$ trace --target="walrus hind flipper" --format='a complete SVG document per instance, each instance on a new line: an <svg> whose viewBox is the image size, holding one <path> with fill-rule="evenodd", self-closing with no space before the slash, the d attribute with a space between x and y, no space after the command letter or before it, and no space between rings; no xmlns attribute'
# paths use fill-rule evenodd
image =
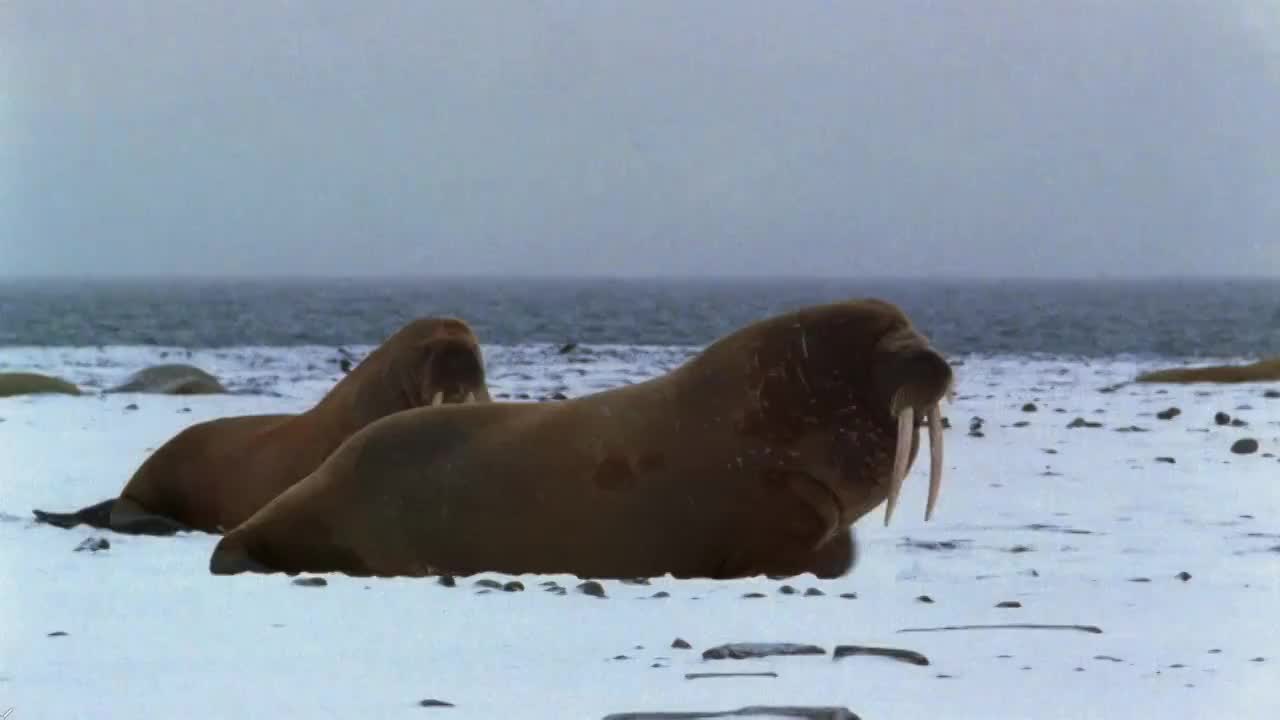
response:
<svg viewBox="0 0 1280 720"><path fill-rule="evenodd" d="M59 513L33 509L32 513L38 523L43 523L66 529L70 529L82 524L101 529L111 529L111 514L117 499L113 498L71 513Z"/></svg>
<svg viewBox="0 0 1280 720"><path fill-rule="evenodd" d="M118 503L111 513L109 529L125 534L167 536L183 532L192 532L193 528L168 517L148 512L136 504L127 500Z"/></svg>

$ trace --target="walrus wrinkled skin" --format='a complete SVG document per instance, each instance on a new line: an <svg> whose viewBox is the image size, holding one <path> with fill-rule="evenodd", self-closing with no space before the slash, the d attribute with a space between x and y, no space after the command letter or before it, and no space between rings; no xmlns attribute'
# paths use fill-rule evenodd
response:
<svg viewBox="0 0 1280 720"><path fill-rule="evenodd" d="M61 394L77 396L82 394L80 389L75 385L62 379L37 373L21 372L5 372L0 374L0 397L41 394Z"/></svg>
<svg viewBox="0 0 1280 720"><path fill-rule="evenodd" d="M415 407L490 401L479 344L468 325L459 319L428 317L410 322L386 341L336 384L317 405L304 413L226 417L189 426L160 447L139 468L117 498L70 513L33 512L38 520L63 527L85 524L126 533L167 534L191 529L217 533L240 524L281 492L310 473L351 434L384 416Z"/></svg>
<svg viewBox="0 0 1280 720"><path fill-rule="evenodd" d="M1280 381L1280 357L1275 357L1240 366L1206 366L1165 369L1145 373L1138 376L1135 381L1145 383L1236 383Z"/></svg>
<svg viewBox="0 0 1280 720"><path fill-rule="evenodd" d="M275 499L220 541L210 559L211 572L340 572L353 575L418 576L439 573L564 573L604 579L659 576L724 578L791 574L852 561L850 526L886 499L886 523L918 445L917 419L927 414L932 448L930 510L936 500L941 466L941 423L937 404L953 385L952 369L895 305L875 299L811 307L760 321L720 339L680 367L652 380L557 403L503 403L409 411L379 420L352 436L311 475Z"/></svg>

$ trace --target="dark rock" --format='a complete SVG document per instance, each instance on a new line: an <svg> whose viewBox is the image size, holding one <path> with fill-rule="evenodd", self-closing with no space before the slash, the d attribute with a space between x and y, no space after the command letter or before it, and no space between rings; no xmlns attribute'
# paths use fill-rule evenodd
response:
<svg viewBox="0 0 1280 720"><path fill-rule="evenodd" d="M417 704L421 707L455 707L454 704L444 701L436 699L424 699Z"/></svg>
<svg viewBox="0 0 1280 720"><path fill-rule="evenodd" d="M451 588L456 586L456 580L453 576L445 574L447 575L440 575L437 582L442 586Z"/></svg>
<svg viewBox="0 0 1280 720"><path fill-rule="evenodd" d="M346 358L341 358L339 361L339 366L341 371L345 374L350 372L352 368L352 364L350 360Z"/></svg>
<svg viewBox="0 0 1280 720"><path fill-rule="evenodd" d="M1016 545L1007 549L1008 552L1015 554L1019 554L1033 551L1032 547L1025 545Z"/></svg>
<svg viewBox="0 0 1280 720"><path fill-rule="evenodd" d="M1184 582L1188 581L1192 578L1191 574L1185 571L1182 571L1175 576L1180 580Z"/></svg>
<svg viewBox="0 0 1280 720"><path fill-rule="evenodd" d="M806 597L811 597L824 596L825 594L819 589L814 587L810 587L805 590L804 595Z"/></svg>
<svg viewBox="0 0 1280 720"><path fill-rule="evenodd" d="M1265 662L1265 658L1261 656L1257 656L1259 657L1255 657L1250 660L1251 662L1260 663Z"/></svg>
<svg viewBox="0 0 1280 720"><path fill-rule="evenodd" d="M1152 579L1145 577L1135 577L1129 579L1129 582L1140 583L1150 583Z"/></svg>
<svg viewBox="0 0 1280 720"><path fill-rule="evenodd" d="M489 589L502 589L502 584L495 580L487 578L483 578L474 582L474 587Z"/></svg>
<svg viewBox="0 0 1280 720"><path fill-rule="evenodd" d="M322 577L305 577L303 578L297 578L292 581L293 585L304 587L324 587L328 584L326 579Z"/></svg>
<svg viewBox="0 0 1280 720"><path fill-rule="evenodd" d="M89 552L94 553L106 550L110 548L110 542L104 538L90 537L84 540L75 548L74 552Z"/></svg>
<svg viewBox="0 0 1280 720"><path fill-rule="evenodd" d="M840 598L845 599L857 599L859 595L855 592L840 593Z"/></svg>
<svg viewBox="0 0 1280 720"><path fill-rule="evenodd" d="M779 593L786 595L792 595L797 593L797 589L792 586L788 585L782 585L779 589Z"/></svg>
<svg viewBox="0 0 1280 720"><path fill-rule="evenodd" d="M769 671L763 672L718 672L688 673L684 676L686 680L690 680L712 678L732 678L751 677L774 678L778 677L777 673ZM697 714L693 715L677 713L672 715L661 715L661 717L677 717L681 718L692 717L721 717L725 715L705 715ZM770 715L770 717L778 717L775 715Z"/></svg>
<svg viewBox="0 0 1280 720"><path fill-rule="evenodd" d="M672 642L670 647L677 649L691 649L691 644L681 638L677 637Z"/></svg>
<svg viewBox="0 0 1280 720"><path fill-rule="evenodd" d="M814 655L821 655L826 654L826 650L816 645L792 643L729 643L705 650L702 654L703 660L740 659L753 659L774 656Z"/></svg>
<svg viewBox="0 0 1280 720"><path fill-rule="evenodd" d="M1230 425L1233 427L1244 427L1248 425L1248 423L1240 418L1235 418L1231 420Z"/></svg>
<svg viewBox="0 0 1280 720"><path fill-rule="evenodd" d="M1220 411L1215 413L1214 420L1217 425L1222 426L1230 424L1232 419L1233 418L1225 412Z"/></svg>
<svg viewBox="0 0 1280 720"><path fill-rule="evenodd" d="M755 592L750 592L752 593L747 593L742 596L745 599L757 599L766 597L765 593Z"/></svg>
<svg viewBox="0 0 1280 720"><path fill-rule="evenodd" d="M1001 601L994 606L997 608L1006 609L1010 609L1021 608L1022 604L1018 601Z"/></svg>
<svg viewBox="0 0 1280 720"><path fill-rule="evenodd" d="M551 400L555 400L560 401L569 399L567 395L561 392L556 392L549 396Z"/></svg>
<svg viewBox="0 0 1280 720"><path fill-rule="evenodd" d="M1177 459L1167 456L1160 456L1155 458L1156 461L1159 462L1171 464L1175 464Z"/></svg>
<svg viewBox="0 0 1280 720"><path fill-rule="evenodd" d="M123 409L126 411L135 411L139 409L138 405L135 403L128 403Z"/></svg>
<svg viewBox="0 0 1280 720"><path fill-rule="evenodd" d="M1270 399L1280 399L1280 390L1269 389L1264 392L1263 397Z"/></svg>
<svg viewBox="0 0 1280 720"><path fill-rule="evenodd" d="M980 438L985 437L985 433L979 430L971 430L967 435L971 437Z"/></svg>
<svg viewBox="0 0 1280 720"><path fill-rule="evenodd" d="M834 649L833 660L837 660L851 656L870 656L885 657L920 666L926 666L930 664L929 660L922 654L914 651L895 648L851 645L839 645Z"/></svg>
<svg viewBox="0 0 1280 720"><path fill-rule="evenodd" d="M1167 409L1157 412L1156 417L1161 420L1171 420L1181 414L1181 410L1176 407L1171 407Z"/></svg>
<svg viewBox="0 0 1280 720"><path fill-rule="evenodd" d="M656 599L669 598L670 596L669 592L665 591L658 591L649 597Z"/></svg>
<svg viewBox="0 0 1280 720"><path fill-rule="evenodd" d="M621 584L626 585L631 585L646 586L651 584L649 579L641 577L642 578L629 578L620 580Z"/></svg>
<svg viewBox="0 0 1280 720"><path fill-rule="evenodd" d="M770 718L783 718L799 720L859 720L859 716L846 708L831 706L748 706L734 710L698 712L649 712L619 713L607 715L603 720L709 720L715 718L743 718L747 717ZM701 673L687 674L685 679L694 679L706 677L777 677L776 673L766 672L762 673Z"/></svg>
<svg viewBox="0 0 1280 720"><path fill-rule="evenodd" d="M598 581L590 580L581 583L576 588L579 592L593 597L602 598L606 597L605 589Z"/></svg>
<svg viewBox="0 0 1280 720"><path fill-rule="evenodd" d="M1102 423L1087 420L1081 417L1077 417L1066 426L1068 429L1085 428L1102 428Z"/></svg>
<svg viewBox="0 0 1280 720"><path fill-rule="evenodd" d="M1259 444L1257 440L1252 438L1243 438L1231 444L1230 451L1235 454L1251 454L1255 452L1259 449Z"/></svg>
<svg viewBox="0 0 1280 720"><path fill-rule="evenodd" d="M1022 412L1032 413L1038 410L1037 406L1033 403L1026 403L1021 407Z"/></svg>
<svg viewBox="0 0 1280 720"><path fill-rule="evenodd" d="M47 634L47 637L53 638L56 637L65 637L69 635L69 633L62 631L54 631Z"/></svg>
<svg viewBox="0 0 1280 720"><path fill-rule="evenodd" d="M559 354L567 354L575 350L579 345L575 342L570 342L563 345L559 350Z"/></svg>
<svg viewBox="0 0 1280 720"><path fill-rule="evenodd" d="M935 602L930 596L926 595L921 595L915 598L917 602L928 604L932 604Z"/></svg>
<svg viewBox="0 0 1280 720"><path fill-rule="evenodd" d="M1149 432L1149 429L1134 425L1116 428L1114 432L1129 433L1142 433Z"/></svg>
<svg viewBox="0 0 1280 720"><path fill-rule="evenodd" d="M502 585L502 590L506 592L516 592L523 591L525 588L523 584L519 581L512 580Z"/></svg>
<svg viewBox="0 0 1280 720"><path fill-rule="evenodd" d="M632 659L630 657L624 654L613 656L612 660L619 661L623 661Z"/></svg>
<svg viewBox="0 0 1280 720"><path fill-rule="evenodd" d="M1018 421L1014 422L1012 426L1016 428L1022 428L1027 427L1031 424L1027 421Z"/></svg>
<svg viewBox="0 0 1280 720"><path fill-rule="evenodd" d="M1118 663L1122 662L1122 660L1116 657L1107 655L1096 655L1093 659L1101 661L1108 661Z"/></svg>

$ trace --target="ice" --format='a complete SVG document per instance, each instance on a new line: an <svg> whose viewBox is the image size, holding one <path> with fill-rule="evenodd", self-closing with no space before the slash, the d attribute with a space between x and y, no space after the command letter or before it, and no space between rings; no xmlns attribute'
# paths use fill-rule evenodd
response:
<svg viewBox="0 0 1280 720"><path fill-rule="evenodd" d="M1263 397L1264 386L1112 386L1157 363L1151 361L994 357L957 358L957 400L942 407L949 420L943 490L933 522L923 522L928 462L914 463L891 527L882 527L883 506L857 524L861 562L846 579L820 581L806 575L788 580L605 582L605 600L575 592L576 578L523 576L524 592L478 594L471 577L448 589L432 579L363 579L330 574L324 587L297 587L286 575L214 577L206 569L215 536L137 537L79 528L69 531L31 523L30 509L71 510L115 495L148 452L186 425L222 415L303 410L341 376L333 347L217 349L111 348L6 348L0 370L37 370L101 390L149 364L189 361L214 373L238 394L219 396L90 395L0 398L0 711L22 718L299 717L597 718L624 710L713 711L752 705L839 705L868 718L1270 718L1280 710L1280 461L1280 400ZM696 348L547 346L485 347L492 393L536 400L560 391L570 397L651 377L685 360ZM790 642L822 645L826 656L703 661L700 651L728 642ZM899 629L995 623L1096 624L1104 633L1017 629L900 633ZM878 657L830 658L838 644L898 647L926 654L927 668ZM777 676L686 680L686 672L777 672ZM1253 455L1232 455L1229 445L1240 437L1255 437L1262 447ZM90 535L110 540L108 551L73 552ZM1217 410L1248 421L1244 428L1214 424ZM539 586L550 578L570 590L560 597ZM1183 413L1167 422L1154 414L1173 405ZM967 434L974 416L983 418L982 438ZM452 708L420 708L423 699L447 700ZM1067 429L1077 416L1104 426ZM691 642L691 651L670 648L676 636ZM995 608L1012 599L1022 608Z"/></svg>

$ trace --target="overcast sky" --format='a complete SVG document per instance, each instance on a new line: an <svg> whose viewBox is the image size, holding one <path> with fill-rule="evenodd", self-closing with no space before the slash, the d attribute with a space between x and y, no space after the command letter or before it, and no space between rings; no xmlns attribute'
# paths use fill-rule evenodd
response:
<svg viewBox="0 0 1280 720"><path fill-rule="evenodd" d="M1280 0L1022 0L690 2L686 0L442 2L16 0L0 3L0 274L409 275L421 274L966 276L1196 274L1280 274Z"/></svg>

